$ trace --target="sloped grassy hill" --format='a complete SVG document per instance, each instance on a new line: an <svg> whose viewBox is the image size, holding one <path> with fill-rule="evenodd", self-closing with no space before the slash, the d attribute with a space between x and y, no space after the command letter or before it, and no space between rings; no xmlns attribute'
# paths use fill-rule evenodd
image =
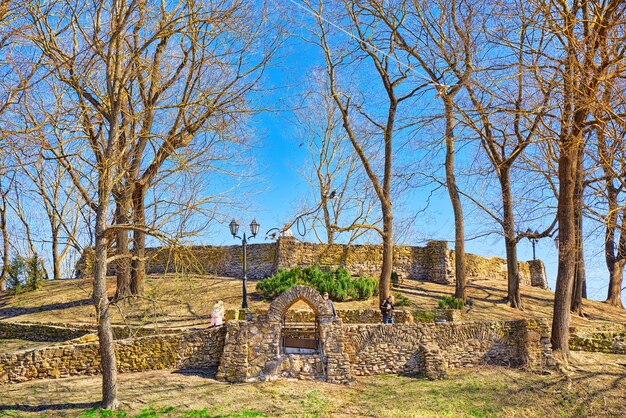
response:
<svg viewBox="0 0 626 418"><path fill-rule="evenodd" d="M114 307L113 322L118 325L130 324L137 326L158 323L158 327L178 327L203 326L209 323L211 307L217 299L223 300L227 309L238 309L241 304L241 280L217 277L163 275L165 276L151 276L147 279L145 296L121 303ZM90 279L46 281L39 290L15 295L8 293L0 294L0 320L5 321L63 324L95 324L95 312L90 300L92 283ZM522 286L522 292L525 311L519 311L511 308L503 302L506 292L505 281L479 280L469 285L468 294L474 303L466 312L464 318L468 320L501 320L540 317L550 318L552 314L553 293L548 290ZM411 302L411 306L400 309L431 309L436 307L438 299L445 295L453 295L454 286L409 280L393 291L405 295ZM578 327L601 326L607 323L626 323L626 312L596 301L585 301L586 318L575 316L572 325ZM375 297L369 300L335 303L336 309L377 309L378 302ZM248 282L249 300L251 310L266 310L269 304L262 300L256 292L256 282ZM115 277L108 280L109 295L113 296L115 289Z"/></svg>

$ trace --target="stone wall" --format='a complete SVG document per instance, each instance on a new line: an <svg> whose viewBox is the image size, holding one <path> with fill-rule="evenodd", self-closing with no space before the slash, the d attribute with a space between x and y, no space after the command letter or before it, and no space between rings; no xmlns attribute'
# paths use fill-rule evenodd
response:
<svg viewBox="0 0 626 418"><path fill-rule="evenodd" d="M626 354L626 327L612 329L576 329L570 334L569 343L569 350L595 352L601 352L613 354Z"/></svg>
<svg viewBox="0 0 626 418"><path fill-rule="evenodd" d="M340 318L331 318L318 300L320 351L314 354L287 354L281 352L280 339L282 326L273 313L253 315L249 321L230 321L223 327L115 341L119 372L136 372L148 370L179 368L207 368L219 366L217 378L231 382L240 382L284 378L315 379L338 383L347 383L355 376L395 373L421 374L433 379L442 377L448 369L486 364L543 369L552 365L548 322L543 320L497 321L434 324L430 323L415 323L388 325L378 324L343 324ZM100 363L97 342L79 344L70 342L69 344L22 352L0 355L0 384L44 378L100 374ZM278 313L287 308L293 298L288 300Z"/></svg>
<svg viewBox="0 0 626 418"><path fill-rule="evenodd" d="M95 325L89 324L60 324L50 325L45 323L31 322L11 322L0 320L0 339L17 339L33 341L50 342L61 342L75 339L89 334L93 334L97 332ZM130 328L126 326L112 326L113 335L115 339L123 339L142 336L153 335L158 333L158 329L150 327L136 327ZM230 319L234 319L234 310L230 310ZM177 332L173 330L171 332Z"/></svg>
<svg viewBox="0 0 626 418"><path fill-rule="evenodd" d="M303 379L319 379L337 383L347 383L355 376L388 373L422 374L433 379L442 377L447 369L485 364L492 364L533 369L542 369L553 365L550 344L550 331L547 320L494 321L449 323L411 323L390 325L376 324L344 324L340 317L332 317L318 292L307 286L294 286L275 300L266 314L255 314L247 321L228 321L224 354L216 378L231 382L263 381L286 377L295 377ZM281 338L284 323L288 328L289 307L301 299L308 304L316 316L319 342L317 352L305 355L296 355L283 352ZM300 320L309 318L296 312L292 318Z"/></svg>
<svg viewBox="0 0 626 418"><path fill-rule="evenodd" d="M321 379L333 383L346 383L352 380L347 355L344 351L342 320L338 317L334 317L328 306L319 293L311 287L298 285L287 290L273 301L266 314L253 314L248 322L229 321L226 325L227 330L225 344L225 351L218 369L217 378L230 382L264 381L280 378L298 377L304 379ZM282 322L285 314L292 305L299 301L305 301L315 313L319 340L318 353L304 355L281 352L281 344Z"/></svg>
<svg viewBox="0 0 626 418"><path fill-rule="evenodd" d="M435 322L435 320L444 320L448 322L458 322L462 320L464 315L464 310L458 309L448 309L416 310L412 311L397 309L394 312L394 323L399 324L418 322ZM382 323L382 316L380 310L374 309L342 309L336 311L338 317L341 318L343 324L378 324ZM315 313L310 310L301 310L291 309L286 312L284 319L287 322L291 322L310 323L315 321ZM235 315L226 310L226 319L234 319ZM245 319L245 316L239 316L238 319Z"/></svg>
<svg viewBox="0 0 626 418"><path fill-rule="evenodd" d="M345 267L354 275L378 277L382 263L382 245L367 245L317 244L297 241L294 237L284 237L273 243L248 244L248 278L259 279L272 275L279 269L287 269L298 266L319 265L330 268ZM175 272L209 274L230 277L240 277L242 273L242 246L190 246L171 248L147 248L147 273L152 274L159 274ZM394 269L402 279L424 280L447 284L454 282L454 253L449 249L446 241L430 241L423 247L398 245L394 247ZM491 279L506 280L506 260L495 257L487 258L467 253L467 276L469 280L478 279ZM544 287L548 287L542 261L536 260L531 262L519 262L520 276L523 284ZM89 274L93 266L93 250L87 249L76 264L76 276L81 277ZM108 273L115 274L115 267L112 263Z"/></svg>
<svg viewBox="0 0 626 418"><path fill-rule="evenodd" d="M530 285L535 287L539 287L544 289L548 289L547 278L543 261L539 260L529 260L527 263L529 268L530 278Z"/></svg>
<svg viewBox="0 0 626 418"><path fill-rule="evenodd" d="M384 373L427 374L426 368L431 368L441 373L447 369L487 364L515 367L525 366L531 369L541 369L551 365L551 352L549 340L549 330L547 321L498 321L433 324L405 324L392 326L380 325L344 325L346 349L354 375L371 375Z"/></svg>
<svg viewBox="0 0 626 418"><path fill-rule="evenodd" d="M382 323L382 315L380 310L370 309L350 309L348 310L337 310L336 312L344 324L349 323ZM306 323L315 321L315 312L308 310L300 310L290 309L285 315L285 322L301 322ZM408 311L396 309L394 312L394 319L396 323L410 323L414 321L412 313Z"/></svg>
<svg viewBox="0 0 626 418"><path fill-rule="evenodd" d="M201 368L214 367L218 365L224 349L225 328L221 327L200 331L144 337L115 341L118 370L122 372L135 372L149 370L173 368ZM54 378L84 375L100 374L100 359L97 342L85 344L65 345L9 354L0 354L0 383L17 382L40 378Z"/></svg>
<svg viewBox="0 0 626 418"><path fill-rule="evenodd" d="M349 246L338 244L329 245L299 242L292 238L288 240L284 238L278 241L278 251L277 268L291 268L297 266L307 266L315 264L331 268L345 267L354 275L375 277L379 276L382 263L382 245L353 245ZM447 260L447 243L439 241L428 242L427 247L398 246L394 247L393 269L403 278L440 282L448 280L453 271Z"/></svg>
<svg viewBox="0 0 626 418"><path fill-rule="evenodd" d="M50 342L61 342L77 338L90 333L91 331L83 329L79 329L39 324L29 324L15 323L0 321L0 339L17 339L33 341Z"/></svg>

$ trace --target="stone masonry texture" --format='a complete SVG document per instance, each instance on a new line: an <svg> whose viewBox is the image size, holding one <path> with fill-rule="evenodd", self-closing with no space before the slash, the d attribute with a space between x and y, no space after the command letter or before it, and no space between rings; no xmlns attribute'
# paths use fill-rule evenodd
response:
<svg viewBox="0 0 626 418"><path fill-rule="evenodd" d="M224 328L215 328L207 330L165 335L151 336L115 341L118 371L123 372L133 372L160 369L183 368L205 368L218 366L224 350ZM71 376L91 375L100 373L100 359L97 342L56 346L8 354L0 354L0 384L26 381L39 378L55 378Z"/></svg>
<svg viewBox="0 0 626 418"><path fill-rule="evenodd" d="M362 319L367 323L344 323L341 315L333 316L327 304L315 289L305 286L294 286L274 300L266 313L249 313L244 320L229 320L224 326L199 330L189 330L115 340L118 370L123 373L149 370L186 368L203 369L217 367L217 379L233 383L291 378L321 380L333 383L349 383L356 376L383 374L419 374L433 380L443 377L448 369L486 364L542 370L553 366L550 344L550 329L546 319L508 321L488 321L431 323L407 321L389 325L371 322L375 317L370 313L358 313L344 316L353 320ZM83 330L48 327L46 340L55 342L65 338L75 338L62 344L44 348L0 355L0 384L19 382L33 379L100 374L100 361L97 342ZM593 349L598 351L623 352L624 328L577 332L570 344L576 349ZM297 354L284 351L282 336L285 327L295 326L293 321L309 322L313 326L317 348L314 352ZM15 337L16 325L0 322L1 338ZM298 301L308 304L313 314L290 313L290 308ZM21 324L26 333L39 328Z"/></svg>

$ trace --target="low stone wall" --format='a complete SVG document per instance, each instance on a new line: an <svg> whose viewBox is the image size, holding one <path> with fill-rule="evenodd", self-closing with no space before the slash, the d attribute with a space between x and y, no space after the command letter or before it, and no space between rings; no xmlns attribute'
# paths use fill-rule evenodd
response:
<svg viewBox="0 0 626 418"><path fill-rule="evenodd" d="M0 321L0 339L17 339L44 342L61 342L81 337L92 332L84 329L69 328L40 324L25 324Z"/></svg>
<svg viewBox="0 0 626 418"><path fill-rule="evenodd" d="M292 237L284 237L273 243L248 244L248 278L253 279L261 279L273 274L279 269L287 269L299 266L319 265L330 268L346 267L353 275L379 277L382 263L382 245L367 245L317 244L297 241ZM191 246L170 248L147 248L147 273L158 274L178 272L187 273L210 274L229 277L240 277L242 270L242 246ZM394 247L393 268L400 278L431 281L438 283L447 284L454 282L454 253L449 249L446 241L430 241L423 247L398 245ZM467 253L466 260L467 276L469 280L476 279L506 279L506 260L495 257L483 257ZM523 284L541 287L548 287L543 264L539 259L531 262L519 262L520 277ZM76 274L79 278L89 274L93 268L93 249L86 249L76 265ZM115 275L115 265L110 264L108 274Z"/></svg>
<svg viewBox="0 0 626 418"><path fill-rule="evenodd" d="M151 336L115 341L118 370L122 372L129 372L173 368L199 368L214 367L218 365L224 349L225 329L222 327L199 331L165 335ZM19 382L41 378L53 378L96 374L100 373L100 359L97 342L82 344L58 346L17 353L0 355L0 384L11 382Z"/></svg>
<svg viewBox="0 0 626 418"><path fill-rule="evenodd" d="M337 316L341 318L343 323L382 323L382 315L379 310L369 309L351 309L349 310L336 310ZM315 312L308 310L299 310L291 309L285 315L285 322L315 322ZM410 311L400 310L394 310L394 319L396 323L410 323L414 321L412 313Z"/></svg>
<svg viewBox="0 0 626 418"><path fill-rule="evenodd" d="M613 354L626 354L626 326L619 329L610 330L594 329L583 329L575 330L570 334L569 341L569 350L593 352L601 352Z"/></svg>
<svg viewBox="0 0 626 418"><path fill-rule="evenodd" d="M31 341L52 342L62 342L76 339L83 336L97 332L95 325L89 324L65 324L49 325L45 323L29 322L16 322L0 321L0 339L18 339ZM131 328L124 326L112 326L113 336L117 340L142 336L153 335L159 332L156 328L142 327Z"/></svg>
<svg viewBox="0 0 626 418"><path fill-rule="evenodd" d="M394 323L401 324L417 322L433 322L437 321L452 322L460 322L463 318L463 310L455 309L446 309L420 310L412 311L399 309L394 311ZM382 315L380 310L372 309L347 309L336 311L338 317L341 318L344 324L378 324L382 323ZM315 321L315 313L310 310L305 310L289 309L285 315L285 322L294 322L309 323ZM242 316L234 316L235 311L230 312L227 309L226 316L227 319L246 319Z"/></svg>
<svg viewBox="0 0 626 418"><path fill-rule="evenodd" d="M240 382L281 378L320 379L337 383L347 383L355 376L395 373L421 374L431 378L440 378L449 369L486 364L542 369L552 365L548 322L543 320L497 321L434 324L430 323L415 323L388 325L378 324L342 324L340 317L328 322L328 317L320 326L320 354L281 354L280 346L281 322L267 320L269 315L254 315L251 321L230 321L223 327L115 341L119 372L135 372L158 369L219 367L217 378L232 382ZM33 379L100 374L100 361L97 342L50 347L11 354L0 355L0 384L25 381Z"/></svg>
<svg viewBox="0 0 626 418"><path fill-rule="evenodd" d="M498 321L433 324L371 325L344 325L345 340L345 350L349 357L353 375L361 376L386 373L419 374L429 374L428 369L435 370L437 375L441 375L447 369L487 364L502 365L510 367L524 366L533 369L540 369L552 365L548 323L543 320L535 321Z"/></svg>

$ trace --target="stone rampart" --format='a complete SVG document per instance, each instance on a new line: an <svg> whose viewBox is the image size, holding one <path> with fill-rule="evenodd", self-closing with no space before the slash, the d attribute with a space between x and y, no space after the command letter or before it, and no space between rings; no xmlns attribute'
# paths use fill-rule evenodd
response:
<svg viewBox="0 0 626 418"><path fill-rule="evenodd" d="M248 278L253 279L261 279L273 274L279 269L287 269L299 266L319 265L330 268L346 267L353 275L379 277L382 263L382 245L368 245L318 244L298 241L291 237L284 237L273 243L248 244ZM240 277L242 270L242 246L190 246L170 248L160 247L147 249L147 270L148 274L185 273L211 274L228 277ZM393 268L402 279L424 280L445 284L454 283L454 253L449 249L446 241L430 241L423 247L398 245L394 247ZM506 260L496 257L483 257L467 253L467 276L469 280L488 279L506 280ZM543 287L548 287L542 262L538 259L530 262L519 262L521 284ZM81 277L89 274L93 266L93 250L87 249L76 265L76 276ZM115 266L111 263L108 274L115 274Z"/></svg>
<svg viewBox="0 0 626 418"><path fill-rule="evenodd" d="M214 367L218 365L224 349L225 328L221 327L200 331L151 336L115 341L118 370L122 372L133 372L172 368L201 368ZM100 373L100 359L97 343L56 346L9 354L0 354L0 384L24 381L41 378L55 378L71 376L91 375Z"/></svg>

